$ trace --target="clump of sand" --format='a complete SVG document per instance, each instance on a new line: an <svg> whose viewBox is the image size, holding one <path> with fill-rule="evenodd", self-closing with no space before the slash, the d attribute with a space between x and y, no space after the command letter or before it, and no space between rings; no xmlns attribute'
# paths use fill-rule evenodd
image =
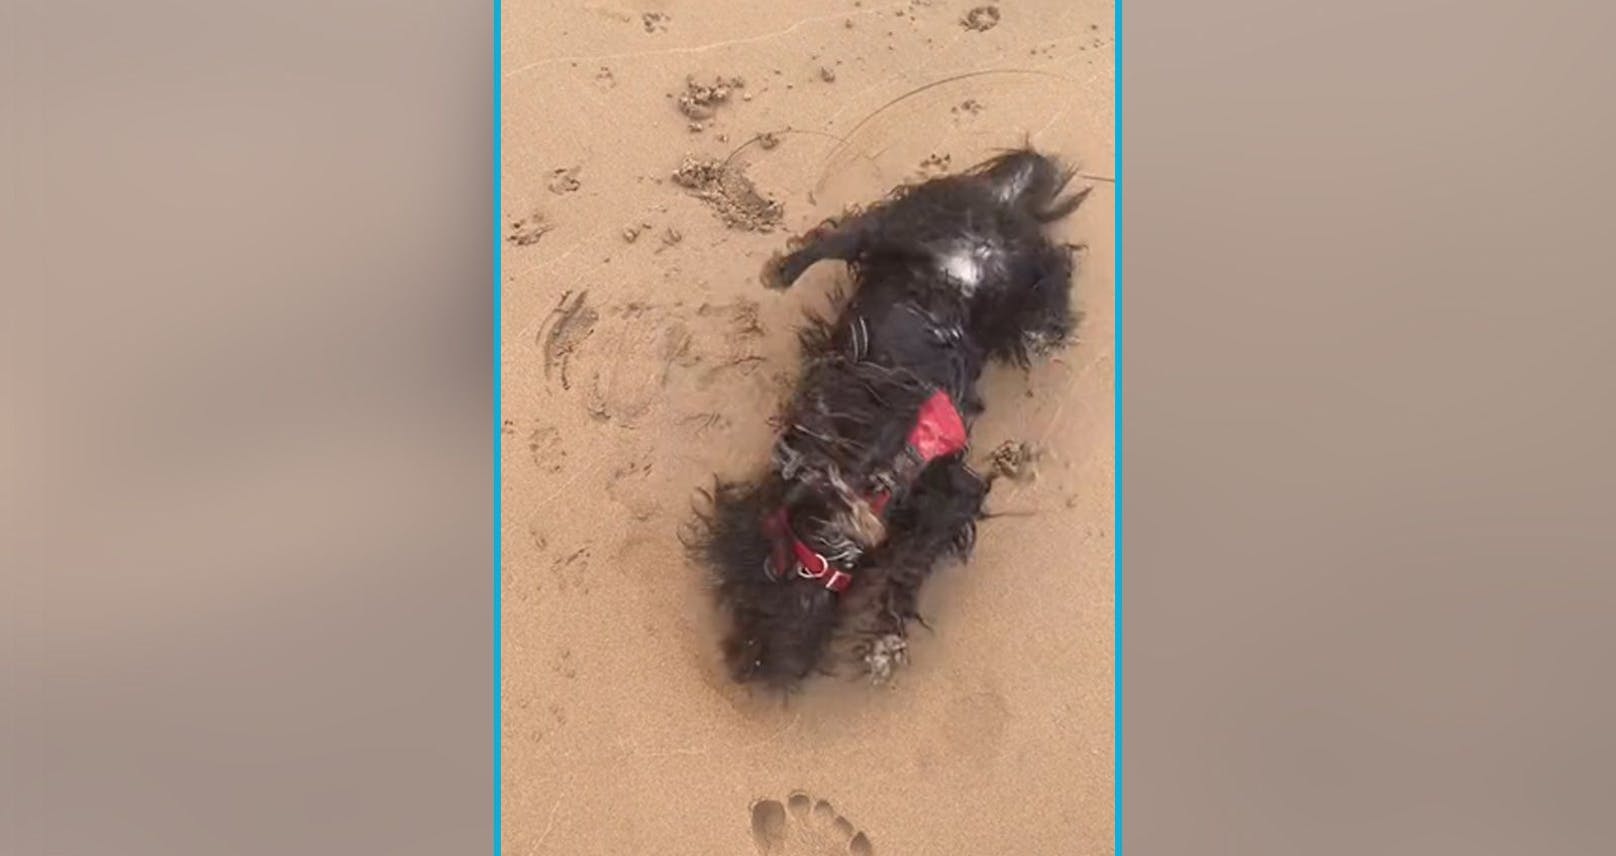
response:
<svg viewBox="0 0 1616 856"><path fill-rule="evenodd" d="M998 25L1001 17L998 7L993 5L986 5L973 8L961 19L961 25L966 29L979 32L987 31Z"/></svg>
<svg viewBox="0 0 1616 856"><path fill-rule="evenodd" d="M698 121L705 121L714 117L719 106L729 101L733 92L746 86L742 77L718 78L711 84L698 83L693 77L687 77L685 90L679 94L676 101L679 111L691 120Z"/></svg>
<svg viewBox="0 0 1616 856"><path fill-rule="evenodd" d="M1003 443L990 454L989 461L993 472L1017 482L1026 482L1036 478L1039 460L1043 455L1028 442L1010 440Z"/></svg>
<svg viewBox="0 0 1616 856"><path fill-rule="evenodd" d="M687 157L672 177L674 182L708 204L728 227L744 231L771 232L782 223L784 211L782 203L762 196L740 166L709 158Z"/></svg>

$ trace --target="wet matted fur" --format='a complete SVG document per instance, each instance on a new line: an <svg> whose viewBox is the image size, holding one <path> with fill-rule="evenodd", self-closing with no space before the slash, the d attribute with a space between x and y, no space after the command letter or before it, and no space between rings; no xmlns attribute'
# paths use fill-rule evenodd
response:
<svg viewBox="0 0 1616 856"><path fill-rule="evenodd" d="M734 680L787 688L849 660L880 680L904 659L904 642L923 583L939 564L968 557L991 483L966 465L964 451L938 458L916 474L899 473L906 441L923 403L939 389L948 394L968 428L984 408L976 387L988 360L1020 364L1067 344L1077 323L1070 297L1074 248L1051 241L1045 227L1076 209L1088 190L1062 196L1072 174L1049 156L1024 148L1002 154L966 172L899 188L882 202L826 223L790 243L788 253L772 259L762 274L765 285L785 289L818 260L835 259L848 263L853 285L830 319L811 319L800 335L805 371L777 424L781 427L769 467L753 479L715 484L691 550L712 572L718 602L731 619L722 650ZM777 578L764 570L776 545L766 531L764 519L784 507L797 539L852 575L851 587L838 595L817 581L789 573ZM892 499L879 513L867 498L881 490Z"/></svg>

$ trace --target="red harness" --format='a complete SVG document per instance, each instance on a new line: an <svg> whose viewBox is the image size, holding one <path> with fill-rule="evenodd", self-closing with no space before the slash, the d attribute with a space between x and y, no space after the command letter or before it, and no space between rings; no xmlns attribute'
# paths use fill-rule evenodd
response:
<svg viewBox="0 0 1616 856"><path fill-rule="evenodd" d="M962 417L946 392L939 390L926 400L920 408L916 423L907 437L905 455L919 464L912 471L917 472L934 460L964 449L968 439ZM764 520L764 531L775 545L769 571L778 580L795 564L799 576L822 582L825 588L838 593L845 591L852 581L852 574L831 564L828 559L805 544L791 529L786 507L782 506ZM882 514L891 498L890 491L879 491L870 497L871 508L878 514Z"/></svg>

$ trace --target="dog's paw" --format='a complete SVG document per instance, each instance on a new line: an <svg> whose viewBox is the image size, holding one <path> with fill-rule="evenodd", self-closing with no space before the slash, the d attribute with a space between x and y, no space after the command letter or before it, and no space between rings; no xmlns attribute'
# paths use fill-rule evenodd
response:
<svg viewBox="0 0 1616 856"><path fill-rule="evenodd" d="M1022 345L1029 356L1036 358L1045 358L1065 348L1069 342L1070 336L1068 332L1061 330L1038 329L1028 331L1022 334Z"/></svg>
<svg viewBox="0 0 1616 856"><path fill-rule="evenodd" d="M874 850L870 838L839 813L826 800L816 800L804 792L799 791L791 794L783 805L779 800L765 799L753 803L751 810L751 833L759 856L873 856Z"/></svg>
<svg viewBox="0 0 1616 856"><path fill-rule="evenodd" d="M786 278L785 269L785 264L788 257L784 254L777 253L766 262L762 269L760 276L760 281L763 286L771 290L784 290L789 288L792 282Z"/></svg>
<svg viewBox="0 0 1616 856"><path fill-rule="evenodd" d="M888 634L876 639L865 654L863 660L872 682L877 685L883 685L890 681L897 669L907 664L908 660L906 638L897 634Z"/></svg>

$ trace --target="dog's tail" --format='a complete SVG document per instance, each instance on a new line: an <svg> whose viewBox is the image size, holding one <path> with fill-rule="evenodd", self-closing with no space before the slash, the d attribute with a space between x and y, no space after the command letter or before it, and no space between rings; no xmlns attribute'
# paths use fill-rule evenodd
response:
<svg viewBox="0 0 1616 856"><path fill-rule="evenodd" d="M1005 204L1020 208L1040 222L1048 223L1062 219L1074 211L1088 195L1090 189L1086 188L1066 196L1061 196L1076 173L1075 169L1065 167L1056 159L1038 152L1028 146L1002 153L979 166L976 172L991 183L996 194Z"/></svg>

